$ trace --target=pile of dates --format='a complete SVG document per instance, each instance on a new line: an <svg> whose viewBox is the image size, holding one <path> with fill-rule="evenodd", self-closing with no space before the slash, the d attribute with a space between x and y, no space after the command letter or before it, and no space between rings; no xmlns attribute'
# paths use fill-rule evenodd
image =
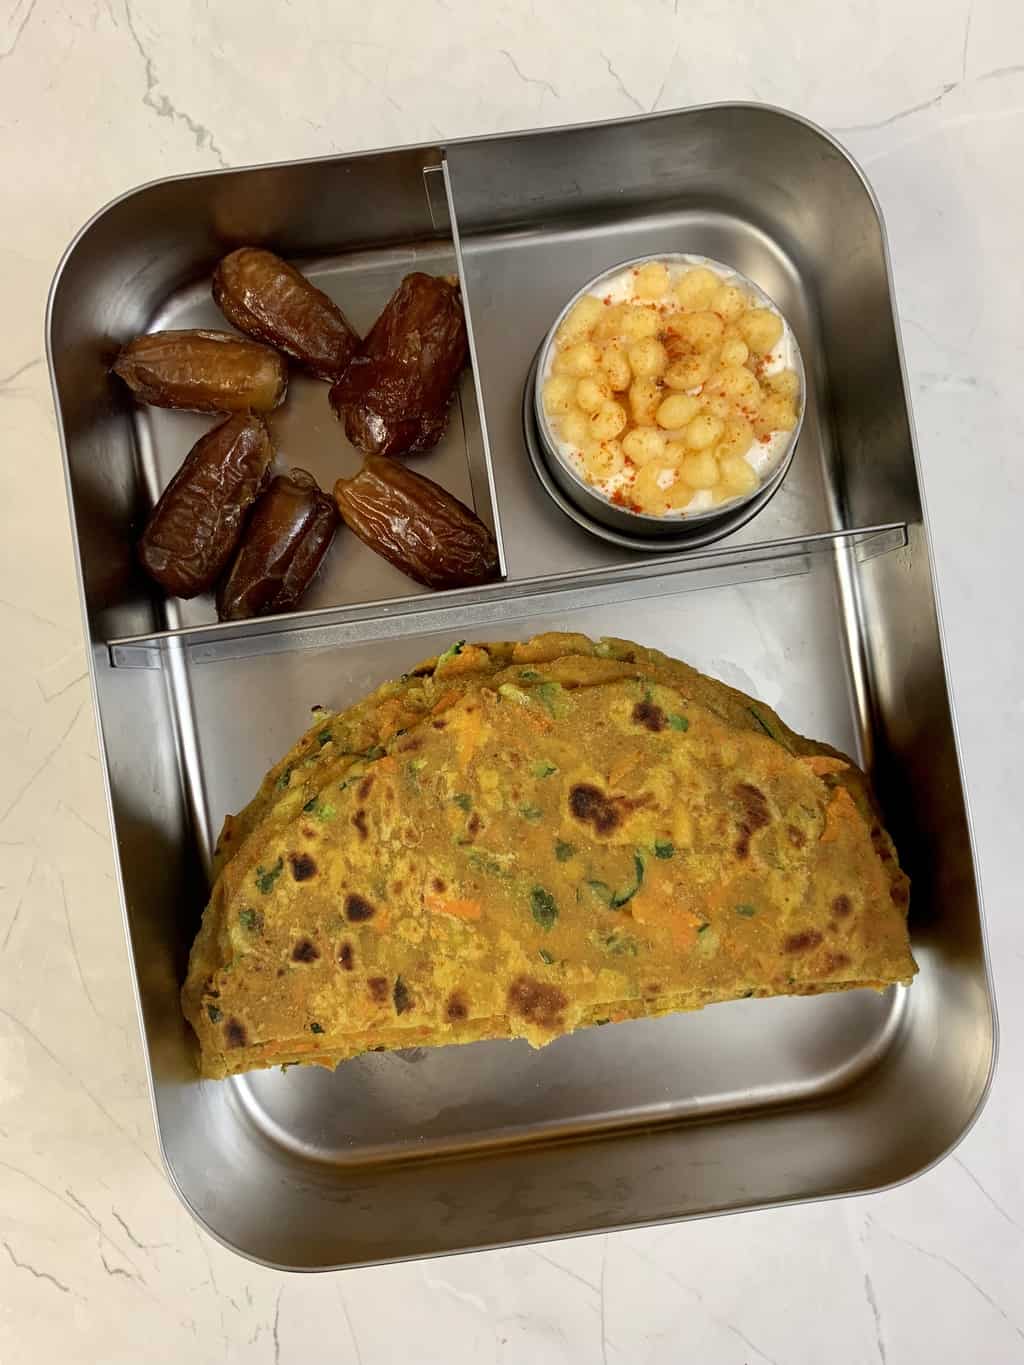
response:
<svg viewBox="0 0 1024 1365"><path fill-rule="evenodd" d="M157 502L138 543L138 557L146 572L170 594L187 599L215 589L219 620L233 620L293 610L323 563L341 519L366 544L415 580L432 588L468 587L492 581L499 574L495 538L474 512L432 480L397 463L393 457L428 452L440 441L467 352L466 326L458 285L447 279L416 272L405 277L364 340L359 337L338 305L283 259L264 249L243 246L220 261L213 275L213 297L226 319L244 335L218 330L164 331L140 336L123 347L112 369L140 401L160 407L221 415L224 419L197 442ZM286 401L289 360L330 385L329 401L350 442L364 455L364 466L353 478L337 480L331 498L304 469L274 473L275 450L265 416Z"/></svg>

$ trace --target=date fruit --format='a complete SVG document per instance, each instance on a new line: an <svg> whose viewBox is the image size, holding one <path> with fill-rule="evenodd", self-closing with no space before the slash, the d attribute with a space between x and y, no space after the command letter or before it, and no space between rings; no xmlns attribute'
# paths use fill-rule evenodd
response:
<svg viewBox="0 0 1024 1365"><path fill-rule="evenodd" d="M270 412L283 401L287 387L287 364L283 357L268 347L226 332L199 329L156 332L138 337L122 348L112 369L142 402L160 407L208 413Z"/></svg>
<svg viewBox="0 0 1024 1365"><path fill-rule="evenodd" d="M265 483L275 454L265 423L258 415L238 414L229 418L198 441L159 499L138 544L138 556L147 573L173 595L188 599L213 587L229 561L241 536L246 516Z"/></svg>
<svg viewBox="0 0 1024 1365"><path fill-rule="evenodd" d="M228 320L241 331L286 353L322 380L336 381L347 367L361 341L339 307L292 266L268 250L243 246L222 259L214 271L212 291L215 301Z"/></svg>
<svg viewBox="0 0 1024 1365"><path fill-rule="evenodd" d="M397 455L423 452L435 446L445 431L449 406L467 355L467 334L459 287L443 278L415 273L407 275L384 309L345 372L331 390L330 401L352 444L366 454Z"/></svg>
<svg viewBox="0 0 1024 1365"><path fill-rule="evenodd" d="M350 479L339 479L334 485L334 497L344 522L361 540L414 580L436 589L472 586L492 581L498 574L497 547L490 531L469 508L433 481L385 457L369 455L359 473Z"/></svg>
<svg viewBox="0 0 1024 1365"><path fill-rule="evenodd" d="M252 510L233 563L216 596L219 620L235 620L293 610L317 571L333 539L338 522L338 513L332 499L321 489L312 475L296 468L289 475L275 476Z"/></svg>

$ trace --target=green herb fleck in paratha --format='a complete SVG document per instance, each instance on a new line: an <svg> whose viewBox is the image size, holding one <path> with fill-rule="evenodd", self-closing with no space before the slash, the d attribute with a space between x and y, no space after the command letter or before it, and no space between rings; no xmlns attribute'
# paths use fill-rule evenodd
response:
<svg viewBox="0 0 1024 1365"><path fill-rule="evenodd" d="M560 683L549 681L539 684L535 689L537 698L553 717L558 716L564 688Z"/></svg>
<svg viewBox="0 0 1024 1365"><path fill-rule="evenodd" d="M631 885L614 893L610 901L610 908L617 910L626 905L637 893L643 884L645 872L645 865L640 852L634 854L634 879Z"/></svg>
<svg viewBox="0 0 1024 1365"><path fill-rule="evenodd" d="M499 699L527 707L530 703L530 696L522 689L510 683L499 684L498 691Z"/></svg>
<svg viewBox="0 0 1024 1365"><path fill-rule="evenodd" d="M545 931L549 931L558 919L558 908L552 895L541 887L534 887L531 893L531 910L534 919Z"/></svg>
<svg viewBox="0 0 1024 1365"><path fill-rule="evenodd" d="M275 882L283 869L283 859L279 856L276 862L269 870L260 865L256 869L255 879L258 889L263 894L269 894L273 887Z"/></svg>
<svg viewBox="0 0 1024 1365"><path fill-rule="evenodd" d="M605 950L615 955L623 955L636 956L638 952L638 945L636 939L618 932L614 932L601 938L600 941Z"/></svg>
<svg viewBox="0 0 1024 1365"><path fill-rule="evenodd" d="M758 710L753 707L748 707L747 709L764 733L774 740L779 740L774 732L762 717Z"/></svg>
<svg viewBox="0 0 1024 1365"><path fill-rule="evenodd" d="M461 654L465 644L465 640L461 640L456 642L447 649L438 657L437 666L438 670L443 665Z"/></svg>
<svg viewBox="0 0 1024 1365"><path fill-rule="evenodd" d="M586 879L584 885L588 890L603 906L610 907L614 894L610 886L603 881L596 879Z"/></svg>
<svg viewBox="0 0 1024 1365"><path fill-rule="evenodd" d="M467 854L470 865L476 870L482 871L494 876L505 877L510 875L508 869L494 858L476 849Z"/></svg>

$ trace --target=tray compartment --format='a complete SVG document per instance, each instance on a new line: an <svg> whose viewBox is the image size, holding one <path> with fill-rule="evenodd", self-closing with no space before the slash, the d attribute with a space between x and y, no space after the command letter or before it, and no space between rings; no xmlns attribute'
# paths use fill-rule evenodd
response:
<svg viewBox="0 0 1024 1365"><path fill-rule="evenodd" d="M119 345L137 332L190 327L229 328L210 296L210 276L217 259L238 244L265 244L296 261L316 285L336 299L360 333L367 331L403 276L411 271L457 275L458 265L449 224L440 149L428 147L267 170L163 182L137 190L109 207L85 231L58 277L52 304L55 365L67 422L71 493L92 533L82 544L82 560L91 617L104 637L159 632L215 623L217 614L210 594L187 601L170 598L141 574L132 549L151 507L199 437L219 419L135 405L126 387L106 373ZM279 451L279 465L307 468L329 492L336 478L356 471L361 463L328 405L328 386L292 367L287 402L267 419ZM473 378L468 369L461 379L445 436L435 450L414 460L416 469L443 484L497 530ZM342 529L304 601L304 609L340 608L429 593Z"/></svg>
<svg viewBox="0 0 1024 1365"><path fill-rule="evenodd" d="M974 997L953 1008L955 1032L937 1030L952 997L966 986L961 964L948 979L946 934L926 928L914 934L922 974L910 991L745 1003L575 1035L535 1054L524 1044L489 1043L361 1058L331 1074L300 1070L257 1073L221 1083L191 1081L185 1036L169 1074L157 1075L157 1104L168 1162L191 1207L225 1239L274 1264L331 1265L508 1241L510 1228L526 1237L606 1225L610 1194L627 1222L874 1187L912 1174L956 1139L983 1082L987 1054ZM636 636L758 694L809 731L862 758L869 742L850 682L849 647L833 562L820 555L801 577L591 606L563 604L562 614L511 616L500 632L479 624L468 639L557 628ZM171 671L171 703L191 739L183 770L193 803L193 854L200 862L225 810L238 807L319 700L342 704L450 642L453 633L423 613L402 636L329 644L313 651L243 654L205 663L173 642L182 663ZM275 1189L274 1213L239 1228L253 1165ZM750 1140L734 1150L743 1172L721 1159L713 1137L743 1129ZM925 830L900 850L911 868L930 856ZM300 1208L320 1220L313 1244L292 1226ZM183 955L195 929L198 900L179 928ZM323 1225L324 1200L345 1209L332 1231ZM600 1177L582 1178L580 1150L589 1151ZM236 698L263 717L258 736ZM450 1215L426 1234L438 1201ZM577 1176L557 1192L556 1168ZM641 1186L648 1177L658 1184L657 1200ZM243 1150L246 1170L229 1173ZM915 915L930 919L930 907L915 904ZM489 1222L501 1207L500 1234Z"/></svg>
<svg viewBox="0 0 1024 1365"><path fill-rule="evenodd" d="M916 497L893 496L886 478L913 459L880 227L874 204L857 172L827 139L806 124L769 108L720 107L452 145L445 152L483 404L494 461L497 496L507 524L505 547L510 579L523 575L629 563L637 553L604 544L573 525L551 504L526 461L505 458L505 451L521 446L523 381L539 343L569 297L592 277L626 259L664 252L691 252L728 262L760 285L785 313L801 345L808 378L806 418L792 467L779 492L758 515L722 543L736 551L789 537L920 518ZM874 450L884 429L885 456L880 468ZM531 537L516 532L527 525L544 532Z"/></svg>
<svg viewBox="0 0 1024 1365"><path fill-rule="evenodd" d="M101 214L69 250L51 297L49 349L71 498L123 906L134 964L161 1143L171 1178L196 1216L227 1245L271 1265L311 1269L366 1263L874 1189L916 1174L955 1144L979 1110L992 1066L995 1024L880 222L870 193L844 154L815 129L775 110L727 105L607 125L194 177L137 191ZM549 628L631 636L684 658L775 705L791 724L859 756L869 767L913 882L912 931L921 974L910 992L743 1003L581 1034L534 1055L524 1044L485 1044L357 1059L332 1075L302 1070L199 1083L177 995L205 894L210 844L225 812L239 807L318 702L340 705L457 638L517 637ZM406 259L461 259L487 432L480 428L483 486L492 472L510 571L505 583L459 593L370 598L229 627L161 616L124 552L128 527L145 507L166 443L158 428L134 423L104 373L116 343L160 318L193 316L215 257L242 240L266 240L347 289L358 277L369 293ZM533 487L519 429L520 365L566 292L603 263L677 243L681 231L758 279L795 321L816 388L787 490L751 525L706 553L646 560L584 536ZM445 154L452 197L435 169ZM313 437L301 420L294 441Z"/></svg>

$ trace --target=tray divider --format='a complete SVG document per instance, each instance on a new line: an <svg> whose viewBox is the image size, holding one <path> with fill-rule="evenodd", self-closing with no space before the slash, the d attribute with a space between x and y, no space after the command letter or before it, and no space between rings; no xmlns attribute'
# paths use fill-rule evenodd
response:
<svg viewBox="0 0 1024 1365"><path fill-rule="evenodd" d="M472 308L468 287L455 202L446 156L442 156L441 167L447 215L446 229L451 236L459 280L467 332L470 363L480 429L479 433L486 479L486 491L492 512L493 530L498 551L501 578L507 577L508 570L502 535L500 510L498 500L474 331ZM482 490L476 488L475 471L471 463L470 475L474 486L474 499L479 507Z"/></svg>
<svg viewBox="0 0 1024 1365"><path fill-rule="evenodd" d="M418 596L379 606L351 610L333 609L293 613L274 619L228 623L112 639L107 642L109 664L115 668L161 668L163 649L169 644L185 643L195 663L406 636L447 629L453 632L512 621L539 614L571 611L586 607L808 573L812 559L835 551L866 558L900 549L907 544L906 526L901 522L755 544L731 550L714 549L691 554L665 568L657 562L558 579L540 578L522 583L428 597Z"/></svg>

